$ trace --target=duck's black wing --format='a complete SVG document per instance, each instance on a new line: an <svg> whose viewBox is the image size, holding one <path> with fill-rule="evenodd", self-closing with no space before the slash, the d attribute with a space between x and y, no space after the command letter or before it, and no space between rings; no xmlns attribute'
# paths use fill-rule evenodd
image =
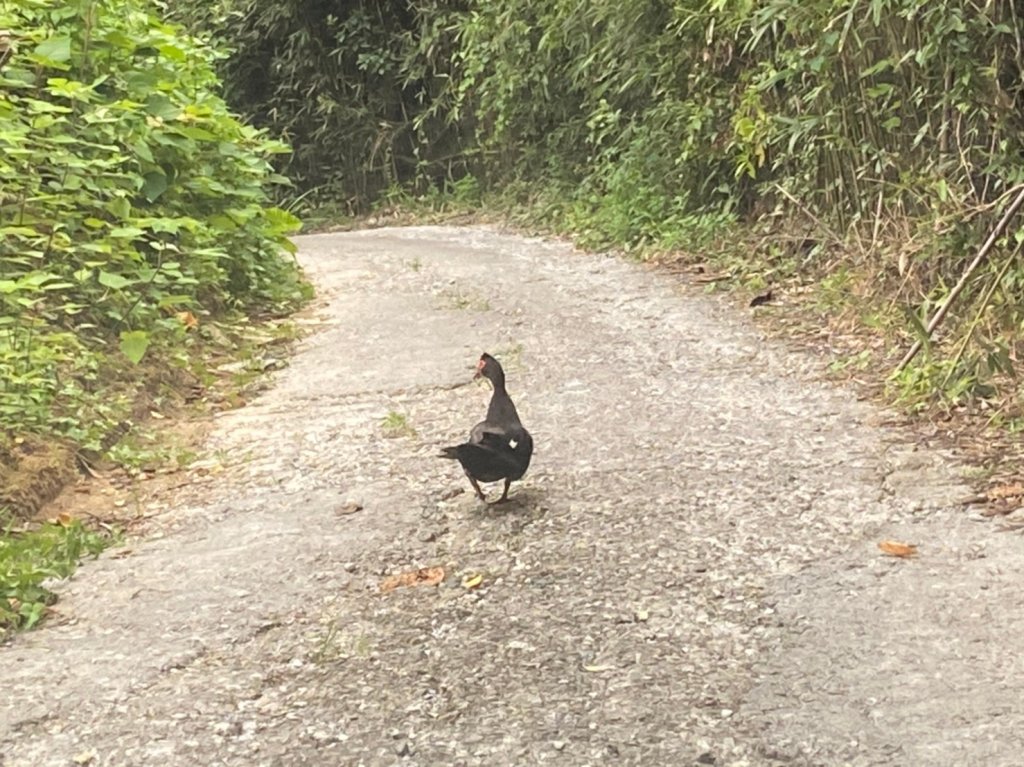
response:
<svg viewBox="0 0 1024 767"><path fill-rule="evenodd" d="M441 453L443 457L458 459L469 475L479 481L490 482L506 479L514 480L522 477L529 465L533 447L532 438L525 429L500 430L484 422L474 428L469 442L444 449Z"/></svg>

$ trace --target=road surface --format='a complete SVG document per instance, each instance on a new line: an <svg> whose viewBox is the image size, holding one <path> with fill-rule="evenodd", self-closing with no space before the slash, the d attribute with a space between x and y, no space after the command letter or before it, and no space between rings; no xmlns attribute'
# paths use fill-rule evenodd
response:
<svg viewBox="0 0 1024 767"><path fill-rule="evenodd" d="M970 518L954 501L968 493L954 459L915 447L911 436L884 426L886 412L815 376L821 363L764 339L741 312L642 265L482 228L420 227L300 237L300 258L321 293L312 332L259 400L219 418L205 454L224 465L216 479L163 498L162 532L85 565L61 591L61 621L0 647L0 763L2 767L176 765L487 765L1020 765L1024 760L1023 541ZM456 464L434 457L482 418L489 392L469 379L484 349L505 363L510 391L537 445L532 466L505 507L479 505ZM387 577L442 566L445 581L380 592ZM916 560L886 558L876 546L884 538L919 544Z"/></svg>

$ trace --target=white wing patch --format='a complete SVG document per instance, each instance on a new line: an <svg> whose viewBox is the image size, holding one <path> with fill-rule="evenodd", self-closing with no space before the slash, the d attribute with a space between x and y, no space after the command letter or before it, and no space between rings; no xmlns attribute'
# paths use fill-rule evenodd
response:
<svg viewBox="0 0 1024 767"><path fill-rule="evenodd" d="M509 442L509 447L514 450L516 449L518 445L518 441L515 439L510 439Z"/></svg>

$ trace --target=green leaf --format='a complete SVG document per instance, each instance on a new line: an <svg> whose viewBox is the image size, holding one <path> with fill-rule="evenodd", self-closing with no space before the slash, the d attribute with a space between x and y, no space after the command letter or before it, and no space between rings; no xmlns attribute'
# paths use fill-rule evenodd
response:
<svg viewBox="0 0 1024 767"><path fill-rule="evenodd" d="M277 207L265 209L264 213L274 232L284 234L296 232L301 228L302 224L301 220L289 212Z"/></svg>
<svg viewBox="0 0 1024 767"><path fill-rule="evenodd" d="M133 364L138 364L144 356L148 348L150 342L148 333L144 331L135 330L137 331L123 331L120 335L120 350Z"/></svg>
<svg viewBox="0 0 1024 767"><path fill-rule="evenodd" d="M196 126L182 126L175 129L177 133L191 139L201 141L212 141L217 140L218 136L210 131Z"/></svg>
<svg viewBox="0 0 1024 767"><path fill-rule="evenodd" d="M161 54L172 61L183 62L187 60L187 56L184 50L177 46L170 44L163 44L158 46L158 49Z"/></svg>
<svg viewBox="0 0 1024 767"><path fill-rule="evenodd" d="M69 61L71 57L71 40L70 36L54 36L40 43L33 52L34 56L49 62L62 63Z"/></svg>
<svg viewBox="0 0 1024 767"><path fill-rule="evenodd" d="M141 191L145 198L150 202L156 201L168 188L168 181L166 175L160 171L150 171L144 175L144 183Z"/></svg>
<svg viewBox="0 0 1024 767"><path fill-rule="evenodd" d="M131 281L118 274L104 271L99 271L99 283L104 286L116 290L121 290L133 283Z"/></svg>
<svg viewBox="0 0 1024 767"><path fill-rule="evenodd" d="M750 118L744 117L736 121L735 126L735 132L741 139L748 140L752 137L755 131L755 123Z"/></svg>
<svg viewBox="0 0 1024 767"><path fill-rule="evenodd" d="M146 110L150 115L164 119L169 119L177 117L182 110L169 99L165 94L151 94L146 103Z"/></svg>
<svg viewBox="0 0 1024 767"><path fill-rule="evenodd" d="M142 159L148 162L152 163L156 162L149 147L144 141L139 140L132 143L131 147L136 154Z"/></svg>
<svg viewBox="0 0 1024 767"><path fill-rule="evenodd" d="M135 239L144 235L145 234L145 230L132 226L123 226L121 227L115 227L111 229L109 234L111 237L120 238Z"/></svg>
<svg viewBox="0 0 1024 767"><path fill-rule="evenodd" d="M125 197L116 197L107 204L107 210L119 219L126 219L130 216L131 210L131 204Z"/></svg>

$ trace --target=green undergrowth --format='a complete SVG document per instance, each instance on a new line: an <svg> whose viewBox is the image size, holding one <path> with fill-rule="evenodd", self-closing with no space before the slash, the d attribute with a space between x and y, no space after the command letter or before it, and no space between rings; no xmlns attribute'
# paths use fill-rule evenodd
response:
<svg viewBox="0 0 1024 767"><path fill-rule="evenodd" d="M166 450L141 425L204 397L222 380L217 408L241 404L251 380L274 365L266 361L282 319L310 297L287 236L299 229L299 219L272 203L291 183L274 171L271 161L291 148L237 118L224 102L214 65L225 55L210 42L160 18L165 7L147 0L0 0L0 505L13 520L0 529L0 632L37 624L52 596L43 582L67 576L81 557L97 553L109 536L76 522L38 527L28 521L79 467L117 463L134 472L158 461L188 461L188 453Z"/></svg>
<svg viewBox="0 0 1024 767"><path fill-rule="evenodd" d="M0 529L0 642L17 629L31 629L45 617L48 607L56 601L56 595L49 587L53 581L70 576L82 559L96 556L116 539L109 534L92 530L76 520L62 520L30 529L16 528L10 518Z"/></svg>
<svg viewBox="0 0 1024 767"><path fill-rule="evenodd" d="M194 357L188 368L188 386L183 388L179 377L160 383L151 379L146 393L124 394L125 412L132 410L127 403L134 402L135 421L114 443L100 451L78 445L77 460L101 471L115 468L128 481L185 468L200 456L196 437L201 434L188 425L214 411L241 406L266 384L266 372L284 366L289 344L299 336L295 323L285 319L250 323L217 323L203 329L202 354ZM44 619L57 599L52 582L69 577L81 561L93 557L120 539L121 513L111 507L111 516L103 523L62 515L46 523L4 509L0 502L0 642L17 630L31 629ZM0 456L9 461L22 440L10 440ZM29 444L32 455L41 455L46 447L45 439Z"/></svg>
<svg viewBox="0 0 1024 767"><path fill-rule="evenodd" d="M0 434L43 434L66 439L95 450L133 410L138 392L176 386L176 371L188 371L216 340L206 331L216 325L289 312L307 296L286 237L298 228L298 219L270 203L269 188L288 183L272 171L270 159L288 148L235 118L221 99L213 65L220 54L205 42L161 21L144 0L76 0L64 4L41 0L0 0L0 25L12 38L0 75Z"/></svg>
<svg viewBox="0 0 1024 767"><path fill-rule="evenodd" d="M911 343L950 292L1024 180L1024 43L1019 4L1004 0L979 5L965 0L840 2L789 0L583 3L567 0L467 0L455 3L355 2L339 7L310 0L221 0L208 6L177 4L181 19L226 38L233 53L221 63L235 107L302 146L279 161L310 204L329 202L350 216L373 210L372 223L402 223L402 189L435 217L452 221L460 204L479 212L498 208L524 228L572 234L584 247L621 249L639 258L701 262L730 276L719 284L751 290L796 285L829 323L860 322L859 331L881 343L879 374ZM890 380L891 394L911 409L987 403L1006 413L1021 399L1017 368L1024 357L1020 223L1001 237L984 265L971 275L953 310L911 365Z"/></svg>

